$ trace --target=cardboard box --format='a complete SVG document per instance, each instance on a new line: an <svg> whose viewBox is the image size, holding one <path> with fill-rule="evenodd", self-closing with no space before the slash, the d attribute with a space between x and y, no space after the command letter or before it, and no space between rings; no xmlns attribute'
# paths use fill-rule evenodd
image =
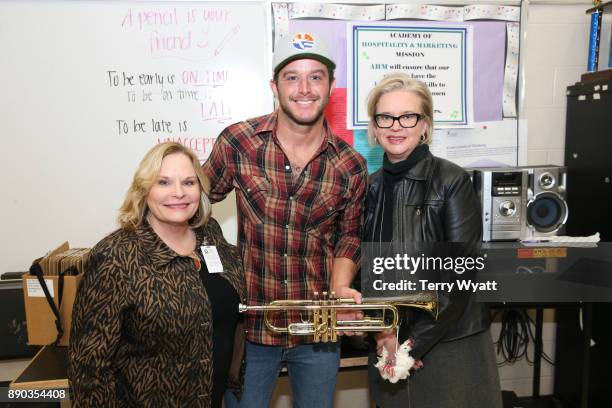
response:
<svg viewBox="0 0 612 408"><path fill-rule="evenodd" d="M64 333L58 345L66 347L69 343L69 339L73 306L77 290L83 275L83 268L89 251L81 251L78 258L73 257L78 251L69 250L69 246L66 242L42 258L40 262L46 285L57 307L59 296L59 278L58 274L64 266L74 265L78 271L78 275L72 275L64 276L63 290L61 307L59 308L61 325ZM37 276L28 274L23 276L23 289L28 338L28 345L46 345L54 343L58 334L55 324L56 318L49 304Z"/></svg>

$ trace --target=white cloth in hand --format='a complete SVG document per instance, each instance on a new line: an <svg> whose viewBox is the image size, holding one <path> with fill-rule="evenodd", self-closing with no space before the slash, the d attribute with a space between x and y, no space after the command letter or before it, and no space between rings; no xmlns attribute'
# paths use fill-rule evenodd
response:
<svg viewBox="0 0 612 408"><path fill-rule="evenodd" d="M415 365L415 359L408 354L412 349L412 343L410 340L406 340L395 353L394 358L390 358L390 352L383 346L382 354L375 365L378 369L382 378L392 383L396 383L400 380L405 379L410 375L410 369Z"/></svg>

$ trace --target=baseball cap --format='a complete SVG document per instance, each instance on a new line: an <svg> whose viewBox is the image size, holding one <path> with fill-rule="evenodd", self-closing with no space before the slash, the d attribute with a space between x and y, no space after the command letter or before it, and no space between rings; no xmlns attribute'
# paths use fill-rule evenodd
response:
<svg viewBox="0 0 612 408"><path fill-rule="evenodd" d="M303 59L314 59L326 65L330 70L334 70L336 66L331 57L330 51L324 39L316 33L310 32L299 32L279 39L276 44L273 61L274 73L275 77L281 69L288 64L296 60Z"/></svg>

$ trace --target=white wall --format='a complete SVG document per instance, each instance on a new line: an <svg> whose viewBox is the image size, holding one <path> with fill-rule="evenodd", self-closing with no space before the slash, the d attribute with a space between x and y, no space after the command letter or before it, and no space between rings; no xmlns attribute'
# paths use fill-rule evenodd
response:
<svg viewBox="0 0 612 408"><path fill-rule="evenodd" d="M566 107L566 87L580 81L580 75L586 71L590 18L584 12L592 6L590 1L559 1L555 2L541 2L529 5L527 15L526 36L523 40L521 54L525 64L524 73L525 77L524 102L522 106L521 117L528 121L528 135L527 158L528 164L564 164L565 125ZM609 12L604 18L601 40L600 69L607 64L610 39L610 24L612 17Z"/></svg>

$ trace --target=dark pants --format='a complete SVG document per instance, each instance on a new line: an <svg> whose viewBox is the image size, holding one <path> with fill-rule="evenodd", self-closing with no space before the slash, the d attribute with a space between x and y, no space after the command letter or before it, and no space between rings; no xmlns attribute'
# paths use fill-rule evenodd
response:
<svg viewBox="0 0 612 408"><path fill-rule="evenodd" d="M392 384L382 379L373 364L377 361L375 353L370 353L368 366L370 390L378 406L382 408L502 408L502 402L498 369L490 333L488 330L459 340L437 343L423 359L424 366L416 371L411 371L411 375L408 379Z"/></svg>

